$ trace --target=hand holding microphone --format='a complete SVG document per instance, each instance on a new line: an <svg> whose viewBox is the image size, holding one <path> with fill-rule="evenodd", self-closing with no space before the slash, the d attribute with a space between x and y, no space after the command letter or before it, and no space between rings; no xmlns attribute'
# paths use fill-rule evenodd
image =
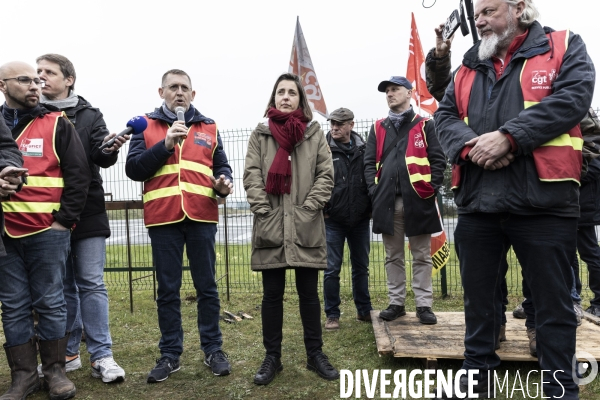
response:
<svg viewBox="0 0 600 400"><path fill-rule="evenodd" d="M177 115L177 119L172 125L167 132L165 140L165 145L169 151L177 144L181 145L183 139L187 138L188 129L185 124L185 119L184 115L185 109L182 107L176 107L175 111Z"/></svg>
<svg viewBox="0 0 600 400"><path fill-rule="evenodd" d="M140 116L137 116L130 119L126 124L127 128L110 139L111 134L104 138L105 142L100 146L100 150L111 148L115 145L115 141L126 136L127 135L141 133L147 128L147 123L146 119ZM122 145L125 142L119 141ZM120 145L116 148L120 147ZM111 149L114 151L115 149ZM127 140L127 138L124 139Z"/></svg>

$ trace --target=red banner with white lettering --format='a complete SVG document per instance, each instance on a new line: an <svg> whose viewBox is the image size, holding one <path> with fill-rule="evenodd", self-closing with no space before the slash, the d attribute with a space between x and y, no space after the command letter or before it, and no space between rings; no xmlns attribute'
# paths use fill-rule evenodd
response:
<svg viewBox="0 0 600 400"><path fill-rule="evenodd" d="M307 46L299 21L298 16L295 32L288 72L293 73L300 76L307 98L312 110L320 114L328 119L328 113L323 96Z"/></svg>
<svg viewBox="0 0 600 400"><path fill-rule="evenodd" d="M425 74L425 59L415 20L414 14L411 13L412 17L410 41L409 46L409 56L406 77L411 83L413 87L413 97L418 107L431 115L438 109L437 102L433 96L427 90Z"/></svg>

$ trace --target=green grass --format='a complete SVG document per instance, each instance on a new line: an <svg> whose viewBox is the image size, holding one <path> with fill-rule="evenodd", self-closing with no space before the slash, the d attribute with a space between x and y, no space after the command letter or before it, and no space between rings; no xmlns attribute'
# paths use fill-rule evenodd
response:
<svg viewBox="0 0 600 400"><path fill-rule="evenodd" d="M128 292L110 290L110 317L114 356L127 373L126 381L118 384L104 384L90 375L89 358L84 343L81 349L83 368L68 375L78 388L77 399L312 399L339 399L340 381L328 382L305 369L305 356L296 290L287 288L284 304L284 337L282 355L285 370L267 387L253 385L252 379L264 356L262 342L260 313L258 309L262 295L256 291L234 293L229 302L222 300L222 309L237 312L243 310L256 318L233 324L221 323L225 351L229 353L233 368L232 375L225 377L214 377L208 368L204 366L196 325L196 304L192 301L182 302L182 317L185 334L184 353L181 358L182 369L164 382L151 385L146 383L146 377L159 355L157 345L160 335L157 324L156 308L151 291L135 291L135 312L129 313ZM324 350L337 368L350 370L365 369L372 371L376 369L408 370L425 368L420 360L378 355L373 330L370 324L354 321L355 310L350 293L343 291L341 329L336 332L323 332ZM464 308L459 297L436 298L434 305L435 311L459 311ZM517 369L523 377L529 370L539 369L537 363L503 363L500 370L510 370L512 380ZM600 384L598 380L582 389L581 398L591 400L600 398ZM10 373L4 361L0 367L0 390L5 390L10 385ZM438 368L458 370L461 364L460 360L439 360ZM372 300L374 308L381 309L387 305L387 296L375 293ZM47 393L41 392L27 399L47 399ZM409 310L414 309L414 298L409 295L406 305ZM510 308L520 300L512 297ZM181 297L193 296L192 292L184 292ZM363 387L362 394L366 399Z"/></svg>
<svg viewBox="0 0 600 400"><path fill-rule="evenodd" d="M196 321L197 315L195 301L182 301L182 318L185 335L184 350L181 360L182 369L164 382L152 385L146 383L146 377L159 355L157 344L160 337L157 321L156 307L153 299L151 270L134 272L134 312L129 312L128 272L109 272L105 274L109 287L111 333L115 358L128 374L124 383L104 384L90 375L89 356L83 343L81 351L84 368L69 374L78 389L77 399L308 399L312 400L340 398L340 381L326 382L305 369L305 355L296 292L289 274L284 305L285 309L283 355L284 371L267 387L253 385L252 379L264 356L262 343L260 311L261 293L260 275L251 271L249 246L229 246L229 261L231 286L230 301L226 301L225 277L219 281L222 309L234 312L243 310L256 318L233 324L221 323L225 351L229 353L233 368L232 376L214 377L208 368L203 365L203 354L200 349ZM340 332L323 332L324 350L336 368L352 370L365 369L369 371L385 369L410 371L425 368L421 360L378 355L372 326L354 320L355 311L350 290L350 270L346 260L341 275L342 295ZM452 253L448 268L449 296L442 300L439 275L434 280L434 311L463 311L463 305L456 255ZM373 243L371 253L371 291L373 307L381 310L387 306L383 244ZM509 311L520 302L520 273L514 254L510 254L509 287L513 288L509 306ZM125 246L110 246L107 250L107 267L127 267ZM511 383L517 371L524 377L530 370L540 369L537 363L516 363L504 362L499 371L509 370ZM151 266L150 246L132 246L132 254L137 266ZM581 389L581 399L600 399L600 378ZM0 364L0 394L10 385L10 372L4 359ZM217 245L217 277L223 277L225 270L225 248ZM185 271L182 298L194 297L189 273ZM461 365L461 360L440 360L437 367L457 371ZM406 304L408 310L415 310L414 297L410 292ZM27 399L47 399L47 392L41 392ZM584 309L591 296L589 290L584 290ZM587 282L586 268L582 268L585 282ZM367 398L363 386L361 398ZM518 393L511 398L521 398ZM375 397L379 399L379 387Z"/></svg>

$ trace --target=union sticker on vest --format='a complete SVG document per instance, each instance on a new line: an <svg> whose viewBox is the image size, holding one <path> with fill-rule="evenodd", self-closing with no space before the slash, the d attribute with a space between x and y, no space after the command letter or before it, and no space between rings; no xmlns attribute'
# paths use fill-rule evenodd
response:
<svg viewBox="0 0 600 400"><path fill-rule="evenodd" d="M38 157L43 157L43 138L37 138L29 139L25 138L21 143L19 149L23 156Z"/></svg>
<svg viewBox="0 0 600 400"><path fill-rule="evenodd" d="M211 137L207 134L200 132L195 132L194 135L194 144L202 146L211 149L212 145L212 141Z"/></svg>

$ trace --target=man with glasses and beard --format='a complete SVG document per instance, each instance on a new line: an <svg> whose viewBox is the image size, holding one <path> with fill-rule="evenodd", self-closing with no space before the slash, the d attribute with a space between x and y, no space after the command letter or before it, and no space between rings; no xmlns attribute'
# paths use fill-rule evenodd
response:
<svg viewBox="0 0 600 400"><path fill-rule="evenodd" d="M572 359L575 353L576 319L570 295L572 283L571 258L575 251L583 141L579 125L591 103L595 80L595 69L581 37L569 31L558 31L539 25L537 8L531 0L479 0L475 7L476 25L482 40L465 53L461 67L457 69L435 116L437 132L448 158L453 164L453 184L459 215L455 235L456 250L460 261L464 291L466 328L464 369L479 371L475 392L488 393L488 372L501 364L494 347L501 325L501 297L500 284L506 272L506 264L500 262L510 242L521 265L535 305L535 324L537 336L537 353L541 368L548 371L542 388L546 395L567 398L578 398L578 387L571 377ZM466 379L461 379L461 388L467 384Z"/></svg>
<svg viewBox="0 0 600 400"><path fill-rule="evenodd" d="M74 384L65 376L65 358L68 335L66 326L67 316L63 292L63 282L70 242L70 232L78 221L84 207L90 181L90 175L84 149L76 131L65 115L50 106L46 107L39 104L40 90L43 84L34 68L24 62L10 62L0 67L0 88L6 101L0 108L4 121L11 131L24 160L23 167L28 169L27 184L19 191L2 200L5 223L4 243L7 255L0 257L0 301L2 305L2 320L6 342L4 346L11 371L12 385L2 398L23 398L39 389L36 345L39 337L39 350L42 363L43 384L52 399L65 399L73 397L76 391ZM32 309L39 315L39 322L35 330Z"/></svg>

